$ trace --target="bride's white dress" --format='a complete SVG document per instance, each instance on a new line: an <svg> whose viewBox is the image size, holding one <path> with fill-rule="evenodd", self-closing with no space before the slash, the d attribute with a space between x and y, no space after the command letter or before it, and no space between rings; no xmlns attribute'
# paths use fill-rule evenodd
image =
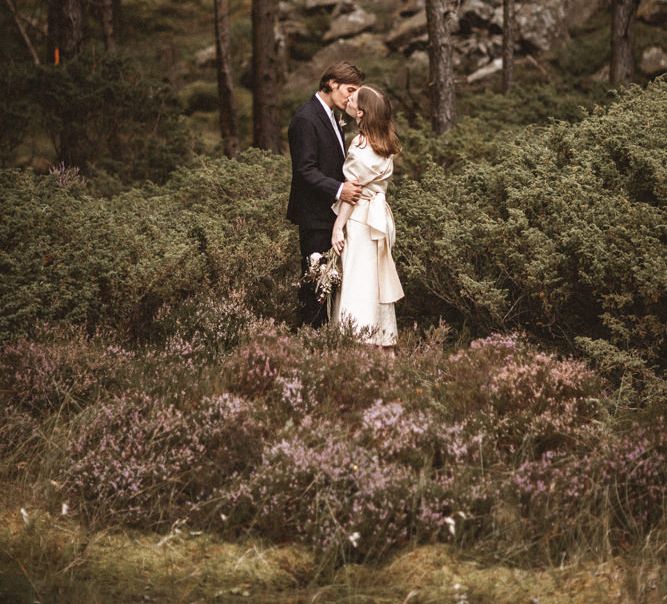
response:
<svg viewBox="0 0 667 604"><path fill-rule="evenodd" d="M334 324L351 321L358 331L365 330L364 341L370 344L389 346L396 344L397 330L394 303L404 296L391 253L395 238L395 226L391 210L386 201L386 191L393 172L393 157L381 157L361 135L357 135L351 142L343 169L346 180L359 182L362 186L362 196L354 208L345 226L345 244L341 255L342 265L342 282L334 301L331 320ZM341 201L332 206L337 215Z"/></svg>

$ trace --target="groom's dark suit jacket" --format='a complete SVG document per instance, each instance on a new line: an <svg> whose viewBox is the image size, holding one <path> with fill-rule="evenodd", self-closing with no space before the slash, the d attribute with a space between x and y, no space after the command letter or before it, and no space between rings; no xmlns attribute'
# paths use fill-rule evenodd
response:
<svg viewBox="0 0 667 604"><path fill-rule="evenodd" d="M345 180L342 171L344 155L330 119L320 101L314 96L296 111L289 125L288 134L292 165L292 178L287 217L294 223L306 229L331 229L336 217L331 208L340 185ZM344 136L340 129L342 141Z"/></svg>

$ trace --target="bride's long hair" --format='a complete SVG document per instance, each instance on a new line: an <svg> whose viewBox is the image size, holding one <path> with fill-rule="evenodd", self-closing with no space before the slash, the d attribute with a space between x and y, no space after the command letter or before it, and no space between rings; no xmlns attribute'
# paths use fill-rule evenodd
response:
<svg viewBox="0 0 667 604"><path fill-rule="evenodd" d="M364 84L359 89L357 95L357 106L363 113L358 125L360 133L371 146L375 152L384 157L388 157L401 151L400 145L392 115L391 103L386 95L378 89Z"/></svg>

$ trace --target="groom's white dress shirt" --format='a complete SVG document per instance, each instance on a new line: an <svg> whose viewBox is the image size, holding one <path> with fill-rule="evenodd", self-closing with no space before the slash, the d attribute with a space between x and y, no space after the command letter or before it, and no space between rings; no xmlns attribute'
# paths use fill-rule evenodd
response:
<svg viewBox="0 0 667 604"><path fill-rule="evenodd" d="M336 122L335 115L332 108L327 105L320 96L319 92L315 94L317 98L322 105L330 119L333 128L342 150L344 156L345 154L345 150L344 145L338 126ZM337 192L335 200L339 200L343 185L341 184Z"/></svg>

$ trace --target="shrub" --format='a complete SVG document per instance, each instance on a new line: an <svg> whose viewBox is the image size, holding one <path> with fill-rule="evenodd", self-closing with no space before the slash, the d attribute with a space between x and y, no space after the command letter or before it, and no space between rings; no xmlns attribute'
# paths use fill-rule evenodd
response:
<svg viewBox="0 0 667 604"><path fill-rule="evenodd" d="M573 123L580 121L596 103L601 104L608 102L607 87L601 84L584 93L563 85L522 82L516 85L510 94L505 95L486 88L482 91L475 89L463 90L457 101L457 112L459 116L453 129L441 136L434 136L426 119L419 115L415 116L410 125L400 120L400 134L403 151L397 158L397 173L406 175L412 178L421 178L432 162L442 167L448 174L459 173L470 163L499 162L505 157L506 149L513 139L528 126L545 126L555 120L560 120ZM425 77L424 86L428 83Z"/></svg>
<svg viewBox="0 0 667 604"><path fill-rule="evenodd" d="M576 457L562 451L548 451L538 459L521 464L509 480L509 486L521 503L524 537L526 541L542 539L545 545L555 553L568 549L576 540L600 544L605 542L615 548L627 542L632 536L649 534L664 518L664 506L667 495L665 464L667 460L667 441L664 423L660 421L656 427L632 425L625 430L597 439ZM604 525L588 522L589 518L605 518ZM552 527L547 541L544 537L546 526Z"/></svg>
<svg viewBox="0 0 667 604"><path fill-rule="evenodd" d="M190 115L197 111L209 112L216 111L219 107L219 102L217 88L215 83L206 82L199 80L187 86L180 94L181 101L186 115Z"/></svg>
<svg viewBox="0 0 667 604"><path fill-rule="evenodd" d="M62 477L68 484L69 490L77 494L79 502L91 518L104 515L106 519L144 525L169 521L185 516L198 500L211 494L211 489L227 476L253 462L261 451L261 427L248 412L250 408L234 397L220 396L205 398L181 408L138 392L110 400L83 414L79 434L68 444L71 460Z"/></svg>
<svg viewBox="0 0 667 604"><path fill-rule="evenodd" d="M35 416L44 416L50 413L71 414L94 401L100 393L116 384L120 375L129 370L128 365L134 361L134 353L110 341L109 335L98 334L89 339L81 328L50 329L44 325L40 325L35 337L30 339L23 338L0 348L0 387L7 395L7 404Z"/></svg>
<svg viewBox="0 0 667 604"><path fill-rule="evenodd" d="M196 168L178 170L164 188L149 184L108 199L90 196L82 183L62 187L58 175L40 177L16 171L0 171L0 182L5 192L3 202L7 218L0 228L0 264L6 276L0 285L0 339L5 340L30 330L36 320L65 321L87 325L90 330L103 323L145 335L160 307L181 301L191 295L211 289L222 299L233 290L244 289L248 305L263 314L290 317L294 309L296 297L293 285L298 269L295 234L283 219L287 188L284 158L252 151L237 160L200 160Z"/></svg>
<svg viewBox="0 0 667 604"><path fill-rule="evenodd" d="M317 333L307 328L292 336L286 326L253 318L237 299L216 304L192 298L190 317L169 306L159 311L155 340L129 349L101 334L88 338L82 330L42 329L36 341L22 340L5 345L3 353L3 401L0 428L3 477L19 471L44 483L55 479L72 504L97 525L167 526L177 521L235 536L247 533L277 541L296 540L314 546L329 563L380 558L405 543L455 538L467 546L489 544L511 558L527 548L537 559L577 548L582 535L589 547L618 547L627 542L639 542L664 520L664 446L659 420L619 410L599 379L581 362L545 353L519 335L493 335L452 351L445 347L447 330L435 329L392 360L329 327ZM502 510L516 510L512 525L498 515ZM219 340L239 343L230 351Z"/></svg>
<svg viewBox="0 0 667 604"><path fill-rule="evenodd" d="M384 460L372 450L347 439L341 425L312 421L306 416L298 433L275 441L265 448L261 462L248 478L239 478L235 487L220 491L220 509L225 516L224 522L231 527L250 524L259 533L277 541L299 541L313 544L317 550L336 560L365 557L378 557L413 538L434 538L447 536L452 513L448 498L448 480L440 477L421 480L406 466Z"/></svg>
<svg viewBox="0 0 667 604"><path fill-rule="evenodd" d="M422 298L440 300L432 314L442 314L481 333L519 326L541 336L572 340L576 336L605 339L621 349L636 349L648 363L664 357L665 292L667 288L663 234L667 173L664 169L664 119L667 82L660 79L644 90L631 89L607 110L598 109L579 124L556 123L544 129L530 128L505 148L495 164L469 164L460 175L448 177L442 169L432 166L419 181L405 179L393 196L399 232L397 256L410 291L404 304L417 303L405 313L419 313Z"/></svg>

